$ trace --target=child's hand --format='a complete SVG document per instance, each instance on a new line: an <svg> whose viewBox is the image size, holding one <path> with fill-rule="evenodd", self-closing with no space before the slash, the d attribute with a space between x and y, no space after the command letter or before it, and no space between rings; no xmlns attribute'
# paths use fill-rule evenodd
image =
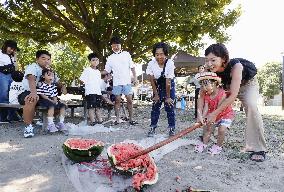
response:
<svg viewBox="0 0 284 192"><path fill-rule="evenodd" d="M217 114L216 116L214 112L213 112L209 114L208 114L206 118L206 123L207 125L211 125L215 123L217 116Z"/></svg>
<svg viewBox="0 0 284 192"><path fill-rule="evenodd" d="M205 120L201 115L197 115L197 123L201 123L203 126L205 124Z"/></svg>

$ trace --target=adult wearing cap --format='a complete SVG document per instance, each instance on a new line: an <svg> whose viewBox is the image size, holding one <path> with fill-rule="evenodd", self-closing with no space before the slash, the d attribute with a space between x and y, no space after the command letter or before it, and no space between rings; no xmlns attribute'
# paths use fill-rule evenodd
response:
<svg viewBox="0 0 284 192"><path fill-rule="evenodd" d="M8 94L10 85L12 82L11 73L15 71L16 66L16 51L19 50L19 49L16 42L12 40L6 40L3 45L0 54L0 85L1 89L0 96L0 103L9 103L9 99ZM0 121L7 121L8 119L7 114L12 119L11 114L12 115L10 111L1 111L0 114Z"/></svg>
<svg viewBox="0 0 284 192"><path fill-rule="evenodd" d="M247 60L243 59L229 59L229 53L226 47L220 43L209 45L209 47L205 50L205 58L206 66L211 72L215 72L222 80L223 86L224 84L224 89L228 91L228 96L216 110L209 114L207 118L207 122L210 123L215 122L217 115L225 108L233 103L237 97L239 98L242 103L244 107L247 119L247 124L245 132L245 146L243 151L250 152L250 160L260 162L265 160L266 148L266 142L264 136L263 121L261 115L258 110L257 105L257 99L259 95L259 88L257 80L255 76L257 72L256 68L253 63ZM201 109L203 105L200 98L198 108ZM204 97L204 91L202 91L200 95L201 98Z"/></svg>

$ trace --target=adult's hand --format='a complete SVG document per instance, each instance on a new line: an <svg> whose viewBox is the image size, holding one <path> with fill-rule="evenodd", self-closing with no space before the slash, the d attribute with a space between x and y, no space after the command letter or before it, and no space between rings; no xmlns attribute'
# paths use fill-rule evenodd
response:
<svg viewBox="0 0 284 192"><path fill-rule="evenodd" d="M205 124L205 120L201 114L199 113L198 112L196 122L199 123L200 122L203 126Z"/></svg>
<svg viewBox="0 0 284 192"><path fill-rule="evenodd" d="M165 103L169 105L170 106L174 106L174 102L169 96L167 99L166 97Z"/></svg>
<svg viewBox="0 0 284 192"><path fill-rule="evenodd" d="M159 97L158 94L154 94L154 95L153 99L152 99L154 103L158 102L159 101Z"/></svg>
<svg viewBox="0 0 284 192"><path fill-rule="evenodd" d="M30 103L33 103L38 101L39 99L39 97L36 93L32 92L26 97L26 99L25 100Z"/></svg>

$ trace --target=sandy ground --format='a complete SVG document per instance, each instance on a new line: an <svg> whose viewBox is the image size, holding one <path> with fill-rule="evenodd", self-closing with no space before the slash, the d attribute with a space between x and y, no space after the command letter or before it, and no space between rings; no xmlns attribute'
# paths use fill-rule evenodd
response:
<svg viewBox="0 0 284 192"><path fill-rule="evenodd" d="M206 153L198 154L193 151L193 146L189 146L181 147L164 156L157 164L160 175L159 180L156 184L145 189L145 191L152 192L165 191L181 191L191 186L197 189L201 189L209 191L239 191L246 192L255 191L278 192L284 191L284 115L280 108L274 109L269 108L270 112L268 114L264 107L260 109L264 115L265 135L268 146L267 161L259 163L248 160L248 154L239 152L244 143L244 136L245 116L243 112L238 112L233 125L227 134L224 153L213 157ZM76 192L76 190L68 179L61 163L62 152L61 145L69 136L60 133L52 134L36 133L35 137L28 139L23 138L23 123L14 123L8 124L0 125L0 192ZM102 133L97 133L83 137L101 140L109 144L127 139L139 140L145 137L148 130L150 114L150 106L139 106L135 111L135 118L140 124L136 126L130 126L126 123L116 125L122 129L118 132ZM193 121L193 110L183 111L177 110L177 129L180 130L188 127ZM163 110L159 124L159 133L167 133L167 121L165 112ZM195 140L201 134L201 130L197 130L189 134L184 138ZM66 122L78 123L82 121L81 117L76 117L72 119L66 117ZM176 179L177 176L181 178L178 183Z"/></svg>

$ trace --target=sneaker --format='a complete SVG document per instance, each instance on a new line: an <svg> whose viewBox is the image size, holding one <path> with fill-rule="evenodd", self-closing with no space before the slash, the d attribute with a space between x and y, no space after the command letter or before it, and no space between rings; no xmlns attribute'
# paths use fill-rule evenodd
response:
<svg viewBox="0 0 284 192"><path fill-rule="evenodd" d="M155 131L156 127L151 127L147 135L148 137L152 137L157 133Z"/></svg>
<svg viewBox="0 0 284 192"><path fill-rule="evenodd" d="M203 142L199 141L195 146L194 152L195 151L197 153L201 153L206 149L207 145L206 146Z"/></svg>
<svg viewBox="0 0 284 192"><path fill-rule="evenodd" d="M170 128L169 132L169 136L174 136L175 134L175 128Z"/></svg>
<svg viewBox="0 0 284 192"><path fill-rule="evenodd" d="M58 130L55 125L54 123L52 124L48 124L47 128L50 133L53 133L58 131Z"/></svg>
<svg viewBox="0 0 284 192"><path fill-rule="evenodd" d="M64 123L60 122L59 122L56 127L58 127L56 128L60 131L66 131L67 129Z"/></svg>
<svg viewBox="0 0 284 192"><path fill-rule="evenodd" d="M217 155L221 153L222 151L222 147L217 146L219 145L214 144L208 151L209 154L213 155Z"/></svg>
<svg viewBox="0 0 284 192"><path fill-rule="evenodd" d="M24 136L26 138L30 138L34 136L33 130L33 126L32 125L28 125L30 126L25 127Z"/></svg>

